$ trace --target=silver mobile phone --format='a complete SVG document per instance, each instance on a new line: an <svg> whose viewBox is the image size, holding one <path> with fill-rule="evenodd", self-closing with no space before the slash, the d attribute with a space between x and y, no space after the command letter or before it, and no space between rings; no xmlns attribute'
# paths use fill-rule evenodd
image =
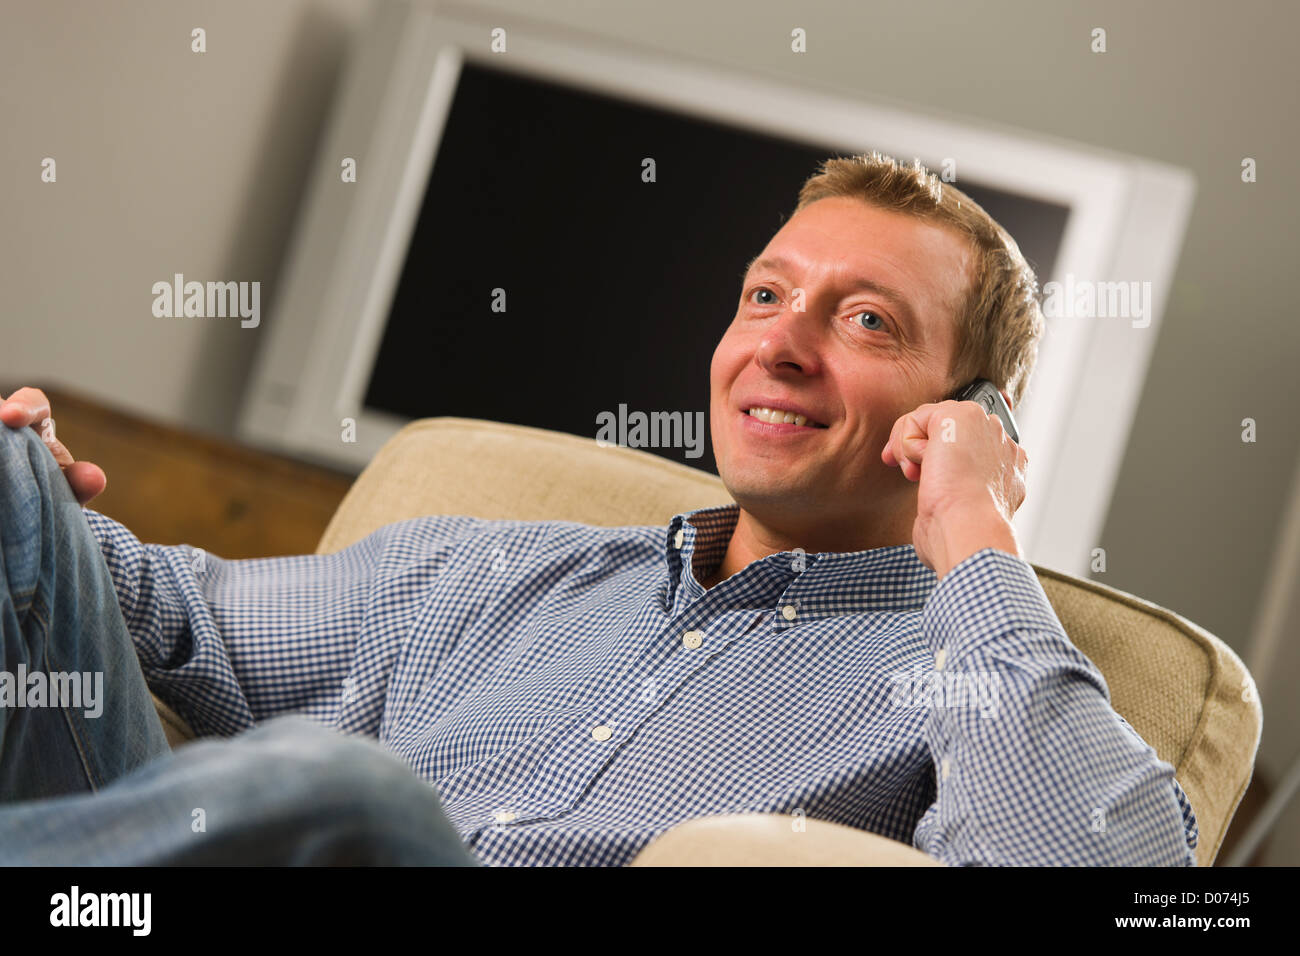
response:
<svg viewBox="0 0 1300 956"><path fill-rule="evenodd" d="M986 413L998 415L1008 436L1016 443L1020 442L1018 431L1010 409L995 385L986 379L977 379L958 391L952 398L957 401L974 401L985 409Z"/></svg>

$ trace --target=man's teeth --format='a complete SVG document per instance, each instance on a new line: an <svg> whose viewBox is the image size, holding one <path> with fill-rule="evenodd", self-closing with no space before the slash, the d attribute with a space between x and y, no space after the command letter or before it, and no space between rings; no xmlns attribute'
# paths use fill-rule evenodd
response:
<svg viewBox="0 0 1300 956"><path fill-rule="evenodd" d="M802 415L797 415L791 412L767 408L750 408L747 413L751 416L770 423L791 423L801 426L808 424L808 419Z"/></svg>

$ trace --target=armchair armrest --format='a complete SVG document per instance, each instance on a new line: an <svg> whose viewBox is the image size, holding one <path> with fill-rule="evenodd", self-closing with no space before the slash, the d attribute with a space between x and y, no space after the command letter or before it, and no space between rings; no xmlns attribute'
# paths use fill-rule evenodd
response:
<svg viewBox="0 0 1300 956"><path fill-rule="evenodd" d="M791 815L760 813L712 815L684 821L659 835L634 858L630 866L940 866L944 865L912 846L869 832L821 820L807 819L798 821Z"/></svg>

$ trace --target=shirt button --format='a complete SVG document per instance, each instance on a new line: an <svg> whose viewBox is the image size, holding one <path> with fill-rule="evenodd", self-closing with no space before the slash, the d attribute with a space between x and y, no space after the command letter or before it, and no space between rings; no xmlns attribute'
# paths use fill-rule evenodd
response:
<svg viewBox="0 0 1300 956"><path fill-rule="evenodd" d="M516 813L509 811L499 811L494 814L494 820L498 823L504 823L512 821L516 818Z"/></svg>
<svg viewBox="0 0 1300 956"><path fill-rule="evenodd" d="M694 649L701 647L703 635L701 631L695 630L684 632L683 639L683 643L687 648Z"/></svg>
<svg viewBox="0 0 1300 956"><path fill-rule="evenodd" d="M950 758L944 757L941 762L941 775L943 779L948 779L950 772Z"/></svg>
<svg viewBox="0 0 1300 956"><path fill-rule="evenodd" d="M676 533L674 540L674 547L678 549L682 547L684 540L684 530L680 529Z"/></svg>
<svg viewBox="0 0 1300 956"><path fill-rule="evenodd" d="M603 741L609 739L612 735L612 730L609 726L601 725L593 728L591 732L594 739L598 741Z"/></svg>
<svg viewBox="0 0 1300 956"><path fill-rule="evenodd" d="M797 613L796 608L792 605L787 605L782 608L782 616L788 621L793 621L795 618Z"/></svg>
<svg viewBox="0 0 1300 956"><path fill-rule="evenodd" d="M946 649L941 648L934 654L935 662L935 670L942 670L946 659Z"/></svg>

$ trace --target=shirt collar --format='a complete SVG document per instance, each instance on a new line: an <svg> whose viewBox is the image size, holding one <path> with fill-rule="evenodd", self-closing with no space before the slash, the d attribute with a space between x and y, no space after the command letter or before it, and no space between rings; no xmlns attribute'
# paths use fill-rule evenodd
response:
<svg viewBox="0 0 1300 956"><path fill-rule="evenodd" d="M897 545L852 552L801 553L787 550L760 559L708 592L704 592L691 571L694 563L702 574L715 570L721 562L738 521L740 506L733 502L725 505L702 508L674 515L666 529L664 543L668 579L666 607L674 612L701 595L709 596L730 584L751 595L755 584L777 597L776 604L783 610L787 605L794 608L793 619L778 613L778 625L789 626L821 618L878 611L920 610L938 581L937 575L920 561L912 545Z"/></svg>

